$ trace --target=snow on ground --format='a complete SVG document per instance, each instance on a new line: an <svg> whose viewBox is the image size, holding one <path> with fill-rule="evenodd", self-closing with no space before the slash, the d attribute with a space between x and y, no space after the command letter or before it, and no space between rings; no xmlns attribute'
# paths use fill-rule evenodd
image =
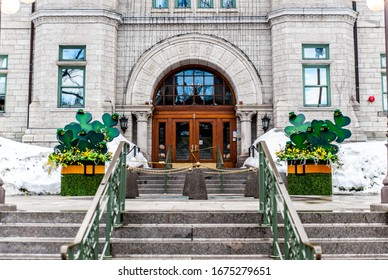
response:
<svg viewBox="0 0 388 280"><path fill-rule="evenodd" d="M60 168L52 170L49 175L46 164L48 156L54 150L51 148L29 145L0 137L0 177L4 183L3 187L6 191L6 195L14 195L26 193L35 194L58 194L60 191ZM138 166L142 165L148 167L147 162L142 153L137 153L135 158L132 151L127 157L127 163L131 166ZM109 151L114 153L121 140L126 140L132 148L134 144L128 141L121 135L108 144Z"/></svg>
<svg viewBox="0 0 388 280"><path fill-rule="evenodd" d="M340 147L339 157L340 156L341 165L333 167L333 194L374 194L379 193L382 186L382 182L386 175L387 167L387 149L385 146L386 141L369 141L365 142L350 142L339 144L335 143ZM273 158L276 162L275 152L284 148L285 144L289 139L282 130L274 128L257 139L253 144L256 145L258 141L265 140ZM254 157L250 157L245 161L245 165L258 167L258 156L256 152ZM277 161L279 172L286 172L286 163Z"/></svg>
<svg viewBox="0 0 388 280"><path fill-rule="evenodd" d="M54 150L50 148L35 146L13 141L0 137L0 177L4 182L4 187L7 195L13 195L22 194L27 192L31 194L58 194L60 190L60 169L52 171L49 175L45 166L48 155ZM340 144L340 156L342 165L333 169L333 191L337 194L375 194L380 192L387 168L387 151L385 145L385 141L367 141L369 142L351 143ZM256 140L254 144L261 140L265 140L269 148L274 159L276 159L275 152L283 147L288 139L284 134L284 132L276 129L273 129L268 132ZM135 158L132 151L127 157L127 163L132 166L138 166L143 165L147 167L147 161L141 153L137 153ZM114 152L121 141L126 140L132 148L134 144L128 141L121 135L108 144L109 150ZM255 158L248 158L244 164L258 167L258 156L256 152ZM280 172L285 172L286 168L284 163L279 162L278 167Z"/></svg>

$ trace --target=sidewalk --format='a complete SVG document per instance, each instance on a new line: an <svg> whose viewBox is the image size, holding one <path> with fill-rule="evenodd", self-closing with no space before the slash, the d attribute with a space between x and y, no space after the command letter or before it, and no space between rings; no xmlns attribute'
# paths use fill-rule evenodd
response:
<svg viewBox="0 0 388 280"><path fill-rule="evenodd" d="M158 196L143 196L138 199L126 199L126 211L168 211L177 210L182 211L203 210L224 211L245 210L254 211L258 209L258 199L240 197L216 196L209 196L209 200L190 200L181 196L162 195ZM292 197L296 211L369 211L372 203L380 203L380 195L334 195L330 197L322 196L304 196ZM6 196L5 201L6 204L13 204L17 206L17 211L85 211L90 207L93 197L66 197L54 195L40 196Z"/></svg>

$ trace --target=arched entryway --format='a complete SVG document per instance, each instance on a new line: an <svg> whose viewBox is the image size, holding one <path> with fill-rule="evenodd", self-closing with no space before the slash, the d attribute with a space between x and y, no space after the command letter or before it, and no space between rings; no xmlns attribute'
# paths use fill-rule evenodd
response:
<svg viewBox="0 0 388 280"><path fill-rule="evenodd" d="M195 65L189 65L172 71L163 78L156 89L153 99L154 108L152 129L152 162L165 162L168 147L171 147L171 157L173 164L190 163L215 164L217 160L217 153L222 157L225 167L235 167L237 160L237 138L236 134L235 97L228 81L219 73L213 69L207 67Z"/></svg>

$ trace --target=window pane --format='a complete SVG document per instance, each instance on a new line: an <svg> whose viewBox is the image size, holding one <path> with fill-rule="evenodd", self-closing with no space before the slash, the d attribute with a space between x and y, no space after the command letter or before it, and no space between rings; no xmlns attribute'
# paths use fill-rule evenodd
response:
<svg viewBox="0 0 388 280"><path fill-rule="evenodd" d="M235 0L222 0L222 6L220 7L225 8L235 8Z"/></svg>
<svg viewBox="0 0 388 280"><path fill-rule="evenodd" d="M62 88L61 95L61 106L78 107L83 107L84 103L84 92L83 88Z"/></svg>
<svg viewBox="0 0 388 280"><path fill-rule="evenodd" d="M5 110L5 103L6 85L6 77L7 76L3 75L1 76L0 77L0 112L4 112Z"/></svg>
<svg viewBox="0 0 388 280"><path fill-rule="evenodd" d="M178 122L180 123L176 123L176 159L179 160L188 160L190 155L189 143L190 139L189 140L190 132L189 123L187 122Z"/></svg>
<svg viewBox="0 0 388 280"><path fill-rule="evenodd" d="M177 0L177 7L180 8L190 8L190 0Z"/></svg>
<svg viewBox="0 0 388 280"><path fill-rule="evenodd" d="M381 60L380 58L381 62L381 68L386 68L386 56L387 55L383 54L380 56Z"/></svg>
<svg viewBox="0 0 388 280"><path fill-rule="evenodd" d="M168 0L154 0L154 8L167 8L168 6Z"/></svg>
<svg viewBox="0 0 388 280"><path fill-rule="evenodd" d="M6 91L5 93L6 87L6 77L7 76L3 75L1 76L0 77L0 95L5 95Z"/></svg>
<svg viewBox="0 0 388 280"><path fill-rule="evenodd" d="M0 56L0 69L7 69L8 65L8 57L6 56Z"/></svg>
<svg viewBox="0 0 388 280"><path fill-rule="evenodd" d="M65 87L83 87L84 79L84 73L83 69L62 69L62 86Z"/></svg>
<svg viewBox="0 0 388 280"><path fill-rule="evenodd" d="M306 87L305 90L305 105L313 105L317 106L321 105L326 106L328 105L327 94L327 88L325 87L316 87L312 88Z"/></svg>
<svg viewBox="0 0 388 280"><path fill-rule="evenodd" d="M327 50L328 52L328 48L327 46L313 47L303 46L303 58L306 59L328 59L328 55Z"/></svg>
<svg viewBox="0 0 388 280"><path fill-rule="evenodd" d="M305 68L305 85L327 85L326 74L326 68Z"/></svg>
<svg viewBox="0 0 388 280"><path fill-rule="evenodd" d="M62 60L85 60L85 48L62 48Z"/></svg>
<svg viewBox="0 0 388 280"><path fill-rule="evenodd" d="M158 156L158 160L165 160L166 156L166 123L162 122L164 123L159 123L159 137Z"/></svg>
<svg viewBox="0 0 388 280"><path fill-rule="evenodd" d="M199 8L211 8L213 7L212 0L200 0L199 3Z"/></svg>
<svg viewBox="0 0 388 280"><path fill-rule="evenodd" d="M223 125L223 158L226 159L230 159L230 123L228 122L224 122Z"/></svg>
<svg viewBox="0 0 388 280"><path fill-rule="evenodd" d="M382 93L383 103L383 110L386 111L387 109L387 83L386 76L384 73L382 76L382 87L383 95Z"/></svg>
<svg viewBox="0 0 388 280"><path fill-rule="evenodd" d="M208 122L204 122L203 124L202 121L199 125L199 137L200 155L200 159L205 160L209 160L213 159L213 127L212 123Z"/></svg>
<svg viewBox="0 0 388 280"><path fill-rule="evenodd" d="M200 105L225 105L224 102L225 97L223 93L228 92L229 96L227 98L228 100L227 105L233 105L232 93L223 79L219 76L200 68L194 69L186 69L172 74L166 77L157 91L156 90L154 105L191 105L195 104ZM216 100L213 98L216 93L218 96ZM162 101L164 97L165 102L163 104ZM218 84L214 85L217 80ZM167 103L166 101L169 95L168 101Z"/></svg>

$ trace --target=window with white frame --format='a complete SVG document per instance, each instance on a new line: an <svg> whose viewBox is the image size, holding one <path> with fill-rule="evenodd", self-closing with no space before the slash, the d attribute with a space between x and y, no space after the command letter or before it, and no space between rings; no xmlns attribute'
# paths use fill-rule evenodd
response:
<svg viewBox="0 0 388 280"><path fill-rule="evenodd" d="M69 107L84 107L85 103L85 71L86 73L85 64L79 63L80 62L86 62L86 46L60 46L59 62L58 83L58 90L59 94L58 103L58 107L68 108Z"/></svg>
<svg viewBox="0 0 388 280"><path fill-rule="evenodd" d="M168 0L153 0L153 8L160 9L164 9L168 8Z"/></svg>
<svg viewBox="0 0 388 280"><path fill-rule="evenodd" d="M198 8L213 8L213 0L198 0Z"/></svg>
<svg viewBox="0 0 388 280"><path fill-rule="evenodd" d="M7 79L8 61L8 56L6 55L0 55L0 111L1 113L5 112L6 98Z"/></svg>
<svg viewBox="0 0 388 280"><path fill-rule="evenodd" d="M328 62L329 56L329 45L312 45L302 45L303 71L303 102L305 107L327 107L331 105L330 90L330 67ZM316 60L321 62L317 64Z"/></svg>
<svg viewBox="0 0 388 280"><path fill-rule="evenodd" d="M385 54L381 54L380 59L380 61L382 72L381 76L382 90L383 111L387 111L387 87L386 70L386 56Z"/></svg>
<svg viewBox="0 0 388 280"><path fill-rule="evenodd" d="M191 0L176 0L176 8L190 8L191 6Z"/></svg>
<svg viewBox="0 0 388 280"><path fill-rule="evenodd" d="M221 8L236 8L236 0L221 0Z"/></svg>

